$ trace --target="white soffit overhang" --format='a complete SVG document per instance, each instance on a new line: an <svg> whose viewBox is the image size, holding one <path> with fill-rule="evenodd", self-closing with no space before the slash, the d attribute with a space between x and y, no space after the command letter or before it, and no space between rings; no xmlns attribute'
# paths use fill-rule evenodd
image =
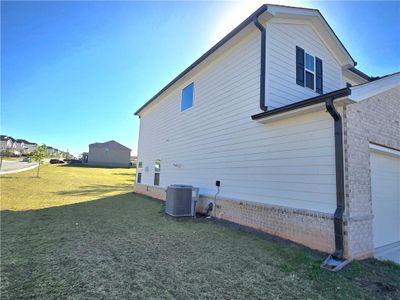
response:
<svg viewBox="0 0 400 300"><path fill-rule="evenodd" d="M267 12L272 15L280 18L295 19L301 19L310 21L314 28L322 39L332 51L342 66L346 68L355 67L355 62L344 47L343 45L319 11L315 9L311 9L292 7L288 7L276 5L268 5Z"/></svg>
<svg viewBox="0 0 400 300"><path fill-rule="evenodd" d="M258 123L266 124L278 121L311 113L321 111L326 111L326 106L325 101L322 101L322 102L315 104L295 109L289 111L271 115L257 120ZM335 99L334 104L336 108L340 107L344 105L352 103L347 97L340 97L340 98Z"/></svg>
<svg viewBox="0 0 400 300"><path fill-rule="evenodd" d="M352 87L351 88L351 93L348 97L348 99L353 101L358 102L363 100L374 96L396 87L400 87L400 72L373 81L368 83Z"/></svg>

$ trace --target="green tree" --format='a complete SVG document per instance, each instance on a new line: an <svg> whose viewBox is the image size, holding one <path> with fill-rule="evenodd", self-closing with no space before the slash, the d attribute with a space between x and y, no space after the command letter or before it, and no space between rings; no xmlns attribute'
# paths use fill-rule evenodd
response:
<svg viewBox="0 0 400 300"><path fill-rule="evenodd" d="M31 155L31 157L34 161L38 162L37 177L38 179L39 177L40 167L43 162L43 159L46 157L47 153L47 146L44 144L40 145L39 144Z"/></svg>

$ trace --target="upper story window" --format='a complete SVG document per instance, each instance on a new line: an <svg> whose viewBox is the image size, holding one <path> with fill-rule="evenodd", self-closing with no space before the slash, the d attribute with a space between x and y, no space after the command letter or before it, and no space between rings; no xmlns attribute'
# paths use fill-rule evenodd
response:
<svg viewBox="0 0 400 300"><path fill-rule="evenodd" d="M306 60L305 71L306 77L305 75L306 82L305 86L311 89L314 90L314 57L307 53L306 54Z"/></svg>
<svg viewBox="0 0 400 300"><path fill-rule="evenodd" d="M314 57L307 53L306 54L306 70L311 72L314 73Z"/></svg>
<svg viewBox="0 0 400 300"><path fill-rule="evenodd" d="M193 105L194 84L194 83L193 82L187 86L182 90L181 105L181 112L182 112L192 107Z"/></svg>
<svg viewBox="0 0 400 300"><path fill-rule="evenodd" d="M322 94L323 92L323 79L322 60L310 54L305 52L301 47L296 46L296 83L301 86L311 89L317 93Z"/></svg>

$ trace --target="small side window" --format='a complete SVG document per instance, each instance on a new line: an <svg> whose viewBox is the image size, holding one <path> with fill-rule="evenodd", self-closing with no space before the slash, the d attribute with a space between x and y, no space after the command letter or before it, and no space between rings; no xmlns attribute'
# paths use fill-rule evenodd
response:
<svg viewBox="0 0 400 300"><path fill-rule="evenodd" d="M307 53L306 54L306 69L309 71L314 73L314 57Z"/></svg>
<svg viewBox="0 0 400 300"><path fill-rule="evenodd" d="M154 184L155 186L159 186L160 180L160 173L155 173L154 180Z"/></svg>
<svg viewBox="0 0 400 300"><path fill-rule="evenodd" d="M143 165L141 161L139 163L138 161L137 173L136 171L137 175L137 183L141 183L142 175L142 165Z"/></svg>
<svg viewBox="0 0 400 300"><path fill-rule="evenodd" d="M296 84L309 88L317 93L322 94L323 92L323 68L321 59L310 54L306 52L300 47L296 46Z"/></svg>
<svg viewBox="0 0 400 300"><path fill-rule="evenodd" d="M192 107L193 105L193 98L194 88L194 84L193 82L187 86L182 90L181 101L181 112L182 112Z"/></svg>
<svg viewBox="0 0 400 300"><path fill-rule="evenodd" d="M160 159L156 159L155 161L154 168L155 173L154 174L154 184L155 186L159 186L160 182L160 177L161 165L161 161Z"/></svg>
<svg viewBox="0 0 400 300"><path fill-rule="evenodd" d="M306 87L310 88L310 89L314 90L314 76L315 68L314 57L307 53L306 54L306 63L305 67L306 71L305 75L306 79Z"/></svg>

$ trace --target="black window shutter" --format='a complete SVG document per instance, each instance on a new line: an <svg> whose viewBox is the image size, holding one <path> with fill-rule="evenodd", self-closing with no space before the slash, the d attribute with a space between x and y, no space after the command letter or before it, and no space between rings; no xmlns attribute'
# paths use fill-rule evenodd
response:
<svg viewBox="0 0 400 300"><path fill-rule="evenodd" d="M305 61L304 54L304 50L301 48L297 46L296 47L296 83L304 87L304 78L305 64L304 59Z"/></svg>
<svg viewBox="0 0 400 300"><path fill-rule="evenodd" d="M320 94L323 94L323 71L322 60L317 57L316 58L316 92Z"/></svg>

